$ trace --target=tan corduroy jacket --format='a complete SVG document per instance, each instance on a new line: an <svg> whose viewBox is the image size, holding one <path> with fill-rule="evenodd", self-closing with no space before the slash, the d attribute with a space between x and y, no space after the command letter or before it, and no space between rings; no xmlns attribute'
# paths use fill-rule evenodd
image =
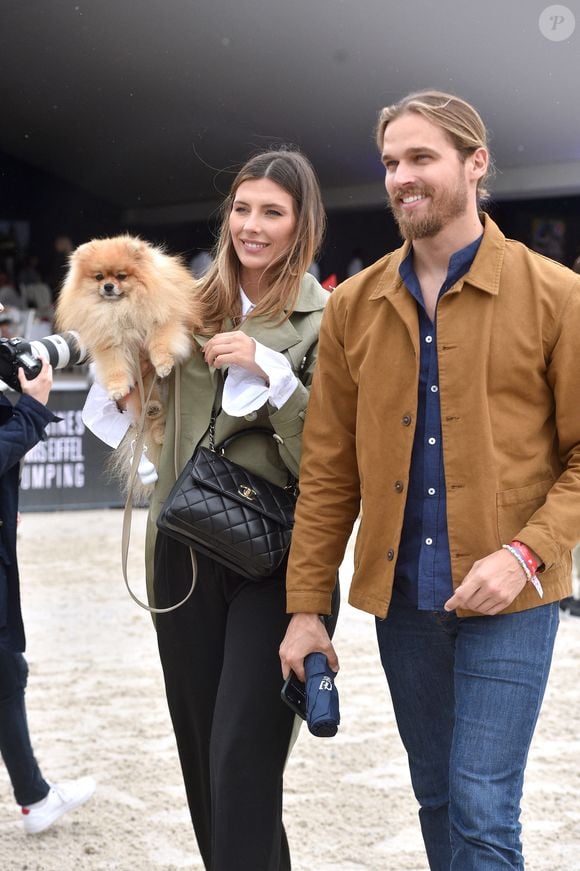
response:
<svg viewBox="0 0 580 871"><path fill-rule="evenodd" d="M437 317L437 345L450 552L454 587L459 585L474 563L516 537L530 546L545 562L543 600L529 583L506 611L521 610L561 598L570 592L570 549L580 538L580 276L505 237L486 215L483 239L470 271L440 299ZM318 358L304 434L299 497L288 574L288 610L328 613L335 574L360 507L363 511L356 544L349 603L383 618L389 608L404 512L416 416L419 363L419 337L416 304L399 277L399 267L409 250L406 244L341 285L332 296L323 319Z"/></svg>
<svg viewBox="0 0 580 871"><path fill-rule="evenodd" d="M240 430L255 427L267 427L277 434L277 440L260 435L248 436L235 442L228 451L227 457L280 486L288 481L288 471L297 476L299 467L303 427L310 386L317 356L318 337L323 310L329 295L310 274L305 274L294 310L288 319L282 323L260 316L247 319L240 329L269 348L284 354L300 380L287 402L279 410L267 404L247 417L231 417L221 410L216 419L216 444ZM213 406L220 407L223 376L220 371L207 365L200 350L208 339L197 334L194 338L195 349L191 359L180 370L181 410L178 469L183 468L197 446L209 444L208 429ZM171 375L165 437L159 467L159 478L150 502L146 546L146 564L149 601L153 603L153 561L156 532L156 519L176 478L174 454L175 436L174 401L175 380ZM233 329L232 324L225 324L224 330Z"/></svg>

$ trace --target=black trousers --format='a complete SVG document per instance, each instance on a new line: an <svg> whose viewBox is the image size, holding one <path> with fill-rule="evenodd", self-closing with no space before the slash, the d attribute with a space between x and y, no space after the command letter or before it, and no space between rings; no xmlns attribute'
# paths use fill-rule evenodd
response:
<svg viewBox="0 0 580 871"><path fill-rule="evenodd" d="M10 777L17 803L24 806L41 801L49 792L49 785L43 778L32 748L28 728L25 703L25 692L28 674L28 666L22 653L9 651L0 647L0 751Z"/></svg>
<svg viewBox="0 0 580 871"><path fill-rule="evenodd" d="M290 618L285 612L285 567L269 580L251 581L232 572L207 557L198 554L198 575L195 590L185 605L169 613L156 616L156 627L168 703L176 738L190 812L201 855L208 871L289 871L291 866L288 845L282 822L282 781L293 725L293 714L280 698L282 682L278 650ZM164 607L181 599L190 587L192 569L189 549L159 532L155 551L155 597L157 606Z"/></svg>

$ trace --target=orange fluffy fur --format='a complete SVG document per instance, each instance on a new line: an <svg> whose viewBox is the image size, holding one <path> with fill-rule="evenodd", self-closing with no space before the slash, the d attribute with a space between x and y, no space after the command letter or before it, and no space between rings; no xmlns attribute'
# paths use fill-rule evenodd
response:
<svg viewBox="0 0 580 871"><path fill-rule="evenodd" d="M178 257L167 254L161 249L129 234L116 237L92 240L79 246L71 255L68 272L58 298L56 313L58 330L76 330L95 364L97 377L107 390L111 399L118 400L130 393L127 405L134 421L138 420L142 409L137 389L133 389L137 379L137 367L154 369L159 378L165 378L176 363L185 360L192 352L192 333L201 325L200 308L195 290L196 280ZM156 446L162 442L164 430L164 410L160 391L155 389L148 406L146 440L150 457L156 463ZM144 378L146 395L151 382L151 375Z"/></svg>

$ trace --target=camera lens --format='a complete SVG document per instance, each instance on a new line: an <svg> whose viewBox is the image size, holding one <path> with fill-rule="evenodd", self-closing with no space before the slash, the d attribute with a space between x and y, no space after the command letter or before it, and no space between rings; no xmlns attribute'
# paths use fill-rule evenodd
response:
<svg viewBox="0 0 580 871"><path fill-rule="evenodd" d="M48 361L54 369L59 369L85 362L87 358L87 350L81 345L78 333L71 331L66 331L60 334L55 334L30 342L31 349L37 356Z"/></svg>

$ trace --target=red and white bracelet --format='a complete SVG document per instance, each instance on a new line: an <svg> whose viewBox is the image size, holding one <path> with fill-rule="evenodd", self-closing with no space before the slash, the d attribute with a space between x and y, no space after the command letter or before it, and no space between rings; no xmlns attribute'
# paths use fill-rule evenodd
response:
<svg viewBox="0 0 580 871"><path fill-rule="evenodd" d="M502 548L511 553L521 566L526 576L528 582L532 584L541 598L543 597L543 589L540 581L536 574L538 568L542 562L536 558L525 544L519 541L515 540L508 544L502 545Z"/></svg>

